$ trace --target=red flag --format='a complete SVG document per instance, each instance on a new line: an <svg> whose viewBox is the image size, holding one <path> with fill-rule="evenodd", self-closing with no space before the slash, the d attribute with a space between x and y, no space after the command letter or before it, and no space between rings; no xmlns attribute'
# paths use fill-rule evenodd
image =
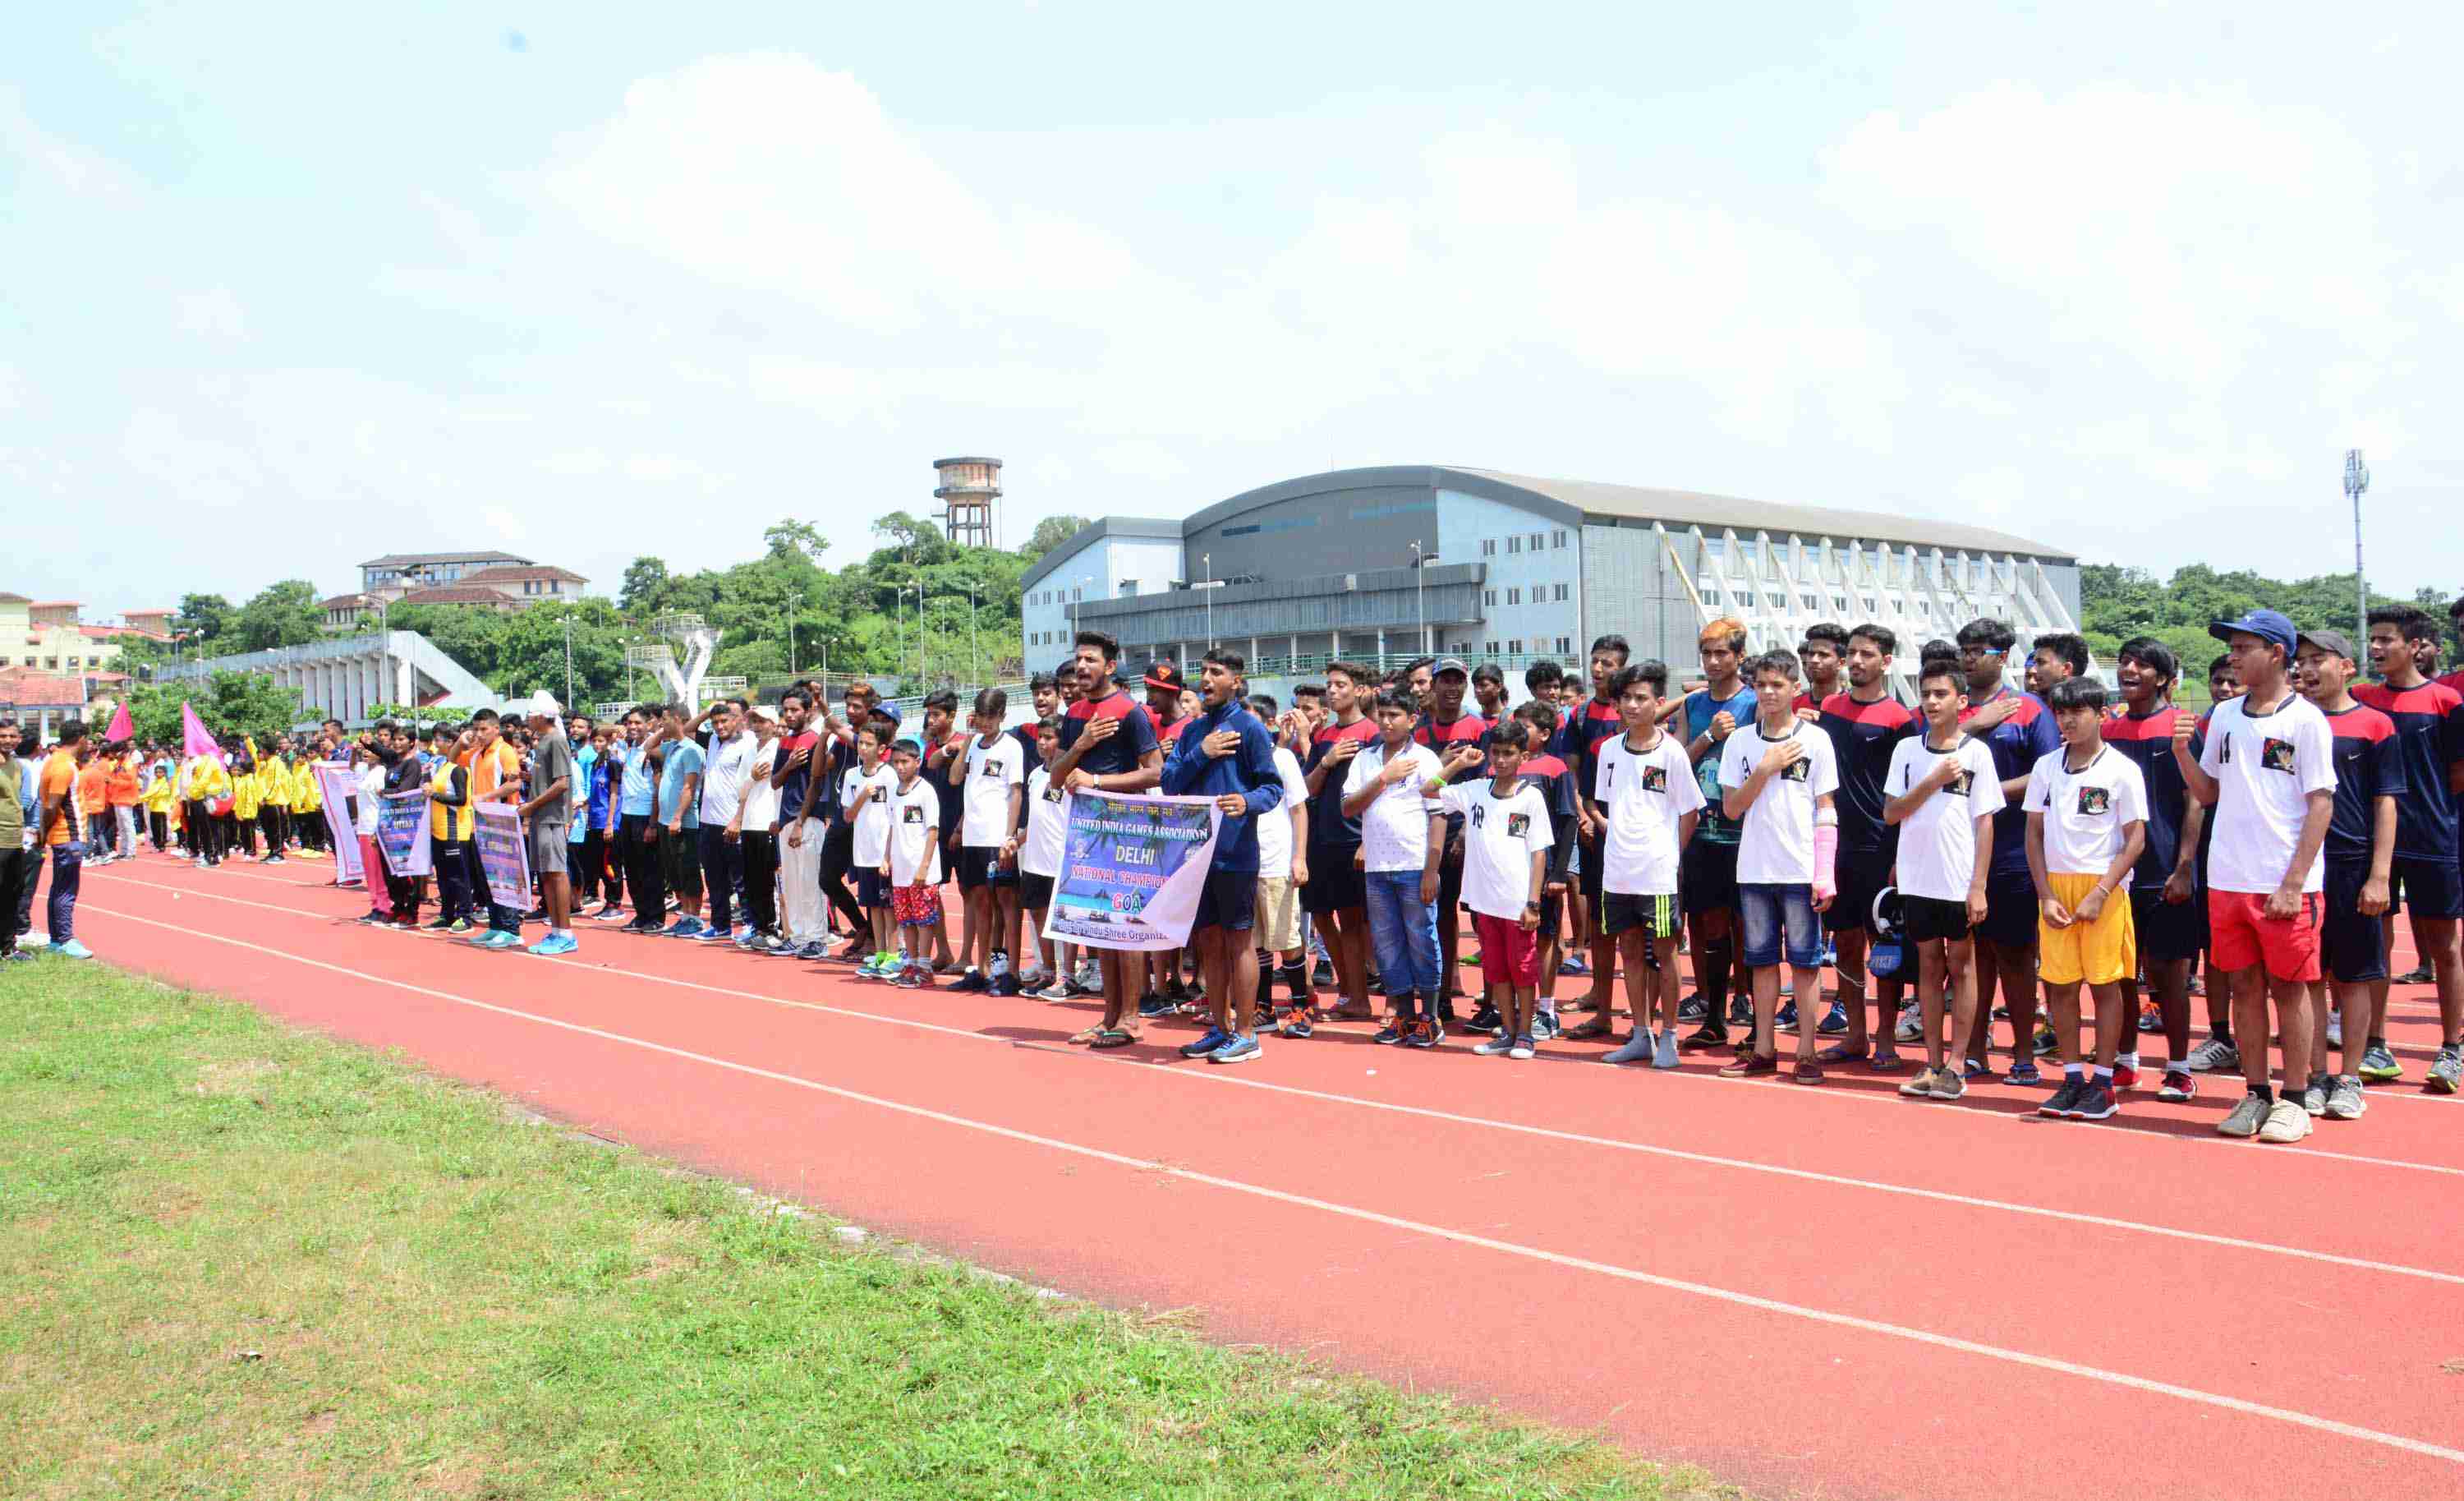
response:
<svg viewBox="0 0 2464 1501"><path fill-rule="evenodd" d="M214 755L219 750L215 740L188 703L184 701L182 708L184 741L184 756Z"/></svg>
<svg viewBox="0 0 2464 1501"><path fill-rule="evenodd" d="M133 720L127 704L124 700L117 708L103 738L105 743L133 739Z"/></svg>

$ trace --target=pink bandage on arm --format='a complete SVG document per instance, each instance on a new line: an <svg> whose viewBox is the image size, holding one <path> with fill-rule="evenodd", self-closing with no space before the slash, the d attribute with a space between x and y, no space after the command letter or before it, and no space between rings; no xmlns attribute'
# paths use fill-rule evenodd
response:
<svg viewBox="0 0 2464 1501"><path fill-rule="evenodd" d="M1838 830L1835 822L1818 822L1814 831L1814 890L1817 895L1836 896L1836 862Z"/></svg>

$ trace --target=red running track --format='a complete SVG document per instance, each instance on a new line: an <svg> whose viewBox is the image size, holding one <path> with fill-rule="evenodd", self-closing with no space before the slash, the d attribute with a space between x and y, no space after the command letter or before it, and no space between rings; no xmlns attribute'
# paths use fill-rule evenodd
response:
<svg viewBox="0 0 2464 1501"><path fill-rule="evenodd" d="M2171 1107L2141 1090L2104 1125L2038 1120L2036 1093L1989 1085L1956 1107L1901 1101L1899 1079L1842 1069L1823 1090L1719 1079L1705 1060L1670 1074L1598 1066L1599 1045L1557 1045L1532 1063L1380 1048L1344 1026L1235 1070L1177 1061L1178 1028L1111 1056L1065 1047L1087 1008L868 985L844 970L627 935L583 922L580 954L553 961L350 924L365 898L318 884L317 867L194 869L154 856L88 875L80 932L104 957L165 979L244 997L280 1018L406 1054L588 1129L1037 1282L1114 1304L1195 1308L1212 1338L1275 1344L1411 1387L1435 1387L1600 1434L1649 1458L1697 1463L1762 1493L1868 1496L1976 1492L2072 1501L2081 1475L2138 1474L2167 1496L2464 1494L2464 1258L2455 1202L2464 1191L2464 1105L2402 1086L2375 1089L2362 1122L2325 1122L2298 1148L2228 1141L2212 1134L2232 1089ZM2392 1024L2414 1079L2435 1040L2435 1015L2411 996Z"/></svg>

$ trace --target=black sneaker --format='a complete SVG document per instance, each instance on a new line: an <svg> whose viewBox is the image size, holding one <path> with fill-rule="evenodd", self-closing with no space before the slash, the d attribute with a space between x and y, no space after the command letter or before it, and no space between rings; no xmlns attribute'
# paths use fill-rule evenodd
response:
<svg viewBox="0 0 2464 1501"><path fill-rule="evenodd" d="M1399 1019L1390 1019L1373 1037L1372 1041L1376 1044L1390 1046L1402 1043L1412 1030L1413 1024Z"/></svg>
<svg viewBox="0 0 2464 1501"><path fill-rule="evenodd" d="M1727 1025L1732 1026L1752 1027L1754 1021L1750 1000L1744 997L1731 997L1727 1016Z"/></svg>
<svg viewBox="0 0 2464 1501"><path fill-rule="evenodd" d="M1321 988L1332 987L1336 982L1334 971L1331 960L1319 960L1310 973L1311 983Z"/></svg>
<svg viewBox="0 0 2464 1501"><path fill-rule="evenodd" d="M1172 1015L1177 1009L1174 1002L1150 991L1139 1000L1137 1013L1140 1018L1150 1020Z"/></svg>
<svg viewBox="0 0 2464 1501"><path fill-rule="evenodd" d="M1493 1005L1484 1002L1476 1010L1467 1025L1471 1030L1491 1033L1498 1031L1503 1024L1502 1018Z"/></svg>
<svg viewBox="0 0 2464 1501"><path fill-rule="evenodd" d="M955 992L977 993L987 993L990 988L990 981L975 968L969 968L962 977L949 987Z"/></svg>
<svg viewBox="0 0 2464 1501"><path fill-rule="evenodd" d="M2052 1117L2076 1117L2080 1098L2088 1092L2086 1082L2082 1079L2066 1078L2062 1085L2037 1110L2038 1115Z"/></svg>
<svg viewBox="0 0 2464 1501"><path fill-rule="evenodd" d="M2119 1112L2113 1092L2108 1083L2094 1078L2082 1089L2068 1115L2073 1119L2099 1120L2109 1118Z"/></svg>
<svg viewBox="0 0 2464 1501"><path fill-rule="evenodd" d="M1405 1046L1417 1048L1428 1049L1438 1048L1442 1038L1442 1030L1428 1019L1421 1019L1413 1025L1411 1031L1404 1038Z"/></svg>
<svg viewBox="0 0 2464 1501"><path fill-rule="evenodd" d="M1686 997L1681 1004L1679 1018L1682 1023L1692 1025L1702 1023L1707 1015L1707 1006L1700 993L1696 992Z"/></svg>

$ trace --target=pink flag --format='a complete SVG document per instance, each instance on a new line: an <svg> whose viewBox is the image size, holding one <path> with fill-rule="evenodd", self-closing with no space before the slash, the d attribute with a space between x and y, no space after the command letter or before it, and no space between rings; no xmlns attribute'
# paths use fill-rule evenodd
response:
<svg viewBox="0 0 2464 1501"><path fill-rule="evenodd" d="M124 700L117 708L103 738L105 743L133 739L133 721L127 705Z"/></svg>
<svg viewBox="0 0 2464 1501"><path fill-rule="evenodd" d="M214 739L189 705L184 701L182 708L184 741L184 756L215 755L218 747Z"/></svg>

